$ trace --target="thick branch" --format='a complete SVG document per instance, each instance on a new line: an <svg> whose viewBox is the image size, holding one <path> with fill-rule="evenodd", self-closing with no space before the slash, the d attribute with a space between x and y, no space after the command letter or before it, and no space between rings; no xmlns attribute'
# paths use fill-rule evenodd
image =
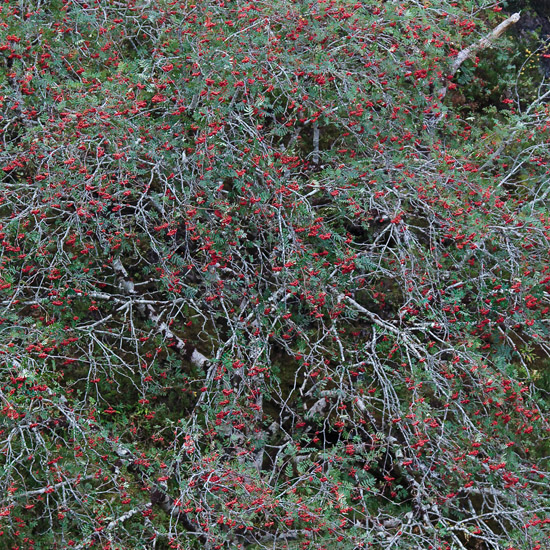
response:
<svg viewBox="0 0 550 550"><path fill-rule="evenodd" d="M485 49L491 46L493 42L497 39L506 31L509 26L516 23L520 18L520 13L516 13L501 23L490 33L485 37L481 38L478 42L460 51L451 67L450 75L453 76L465 60L473 56L477 51Z"/></svg>
<svg viewBox="0 0 550 550"><path fill-rule="evenodd" d="M451 67L448 77L449 79L454 76L462 64L468 59L475 55L478 51L486 49L492 46L493 42L499 38L509 27L519 21L520 17L520 13L515 13L501 23L486 36L482 38L477 42L462 50L458 53ZM446 86L440 90L440 98L443 99L447 92L447 86Z"/></svg>
<svg viewBox="0 0 550 550"><path fill-rule="evenodd" d="M195 348L191 349L184 340L173 333L165 322L161 320L161 315L157 313L151 302L146 300L141 300L137 302L137 306L140 312L149 318L150 321L156 326L158 331L166 338L175 342L175 347L178 351L186 356L195 366L202 367L209 362L209 359L201 353ZM130 278L128 273L118 257L112 263L114 269L119 276L119 287L128 294L132 295L136 295L137 291L134 284Z"/></svg>

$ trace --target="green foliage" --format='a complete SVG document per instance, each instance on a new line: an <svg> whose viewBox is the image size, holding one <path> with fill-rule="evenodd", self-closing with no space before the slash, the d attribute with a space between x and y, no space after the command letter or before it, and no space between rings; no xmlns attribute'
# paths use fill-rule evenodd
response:
<svg viewBox="0 0 550 550"><path fill-rule="evenodd" d="M548 262L548 88L535 59L544 54L507 32L490 48L480 40L506 18L493 2L292 1L102 2L5 2L0 13L0 414L0 548L283 548L294 549L541 548L548 543L548 328L550 269ZM451 75L460 51L482 45Z"/></svg>

